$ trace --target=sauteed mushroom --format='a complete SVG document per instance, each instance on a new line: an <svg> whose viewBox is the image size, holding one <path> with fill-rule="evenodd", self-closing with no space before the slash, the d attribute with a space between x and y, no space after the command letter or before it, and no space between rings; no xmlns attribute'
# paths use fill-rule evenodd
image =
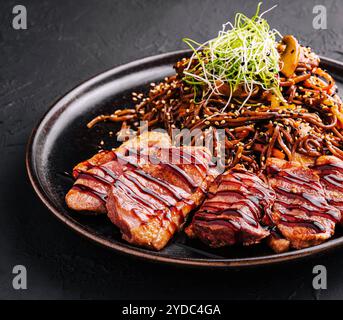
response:
<svg viewBox="0 0 343 320"><path fill-rule="evenodd" d="M287 35L283 37L282 42L287 46L281 55L280 60L282 62L282 66L281 71L286 77L289 77L294 74L295 71L299 61L300 51L300 47L298 41L291 35Z"/></svg>

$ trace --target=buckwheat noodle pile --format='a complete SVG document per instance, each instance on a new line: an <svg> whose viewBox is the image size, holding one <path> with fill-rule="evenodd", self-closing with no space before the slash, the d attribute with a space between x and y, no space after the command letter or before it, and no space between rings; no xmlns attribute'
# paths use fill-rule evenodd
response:
<svg viewBox="0 0 343 320"><path fill-rule="evenodd" d="M88 127L105 120L122 123L122 129L137 128L140 121L147 121L149 129L164 128L171 134L174 128L195 130L199 128L199 137L193 137L193 145L197 138L205 140L209 133L216 135L218 129L225 129L225 166L229 168L239 163L256 172L263 170L267 159L273 157L310 163L318 156L331 154L343 159L343 110L335 82L329 74L320 67L319 58L310 49L299 45L294 36L284 36L280 42L276 41L277 32L271 29L258 12L250 19L241 14L236 15L235 23L228 31L225 24L218 37L203 44L198 44L188 39L184 40L193 48L193 55L177 62L175 66L176 74L165 79L157 85L152 83L148 94L132 93L135 108L119 110L110 115L101 115L89 122Z"/></svg>

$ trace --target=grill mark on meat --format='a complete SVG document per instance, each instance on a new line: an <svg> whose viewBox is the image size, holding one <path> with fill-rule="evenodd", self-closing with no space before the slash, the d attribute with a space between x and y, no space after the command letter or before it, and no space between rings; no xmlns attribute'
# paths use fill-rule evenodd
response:
<svg viewBox="0 0 343 320"><path fill-rule="evenodd" d="M239 231L241 228L240 224L237 222L232 220L224 219L226 220L220 219L217 218L219 217L213 217L205 219L202 217L197 217L197 221L198 220L201 222L206 222L206 225L218 225L227 226L231 226L234 231Z"/></svg>
<svg viewBox="0 0 343 320"><path fill-rule="evenodd" d="M144 193L147 194L157 200L168 206L174 205L176 204L176 200L173 198L174 201L173 202L167 201L169 200L162 197L158 194L152 190L145 187L142 184L138 179L132 176L132 173L131 175L130 172L124 174L125 178L129 180L134 183L139 190Z"/></svg>
<svg viewBox="0 0 343 320"><path fill-rule="evenodd" d="M330 184L335 188L333 189L338 189L342 191L343 193L343 177L337 175L341 172L338 170L342 170L342 175L343 173L343 167L342 167L337 164L326 164L328 165L318 166L314 168L319 169L319 174L321 178L325 180L328 184Z"/></svg>
<svg viewBox="0 0 343 320"><path fill-rule="evenodd" d="M82 174L81 172L78 178L78 179L95 180L106 185L110 186L111 184L111 182L107 180L107 179L96 174L95 173L83 172ZM100 169L100 167L96 167L99 169Z"/></svg>
<svg viewBox="0 0 343 320"><path fill-rule="evenodd" d="M81 184L74 184L72 188L72 189L81 191L82 192L89 194L97 198L103 202L104 203L106 203L107 194L105 193L100 192L88 186Z"/></svg>
<svg viewBox="0 0 343 320"><path fill-rule="evenodd" d="M330 184L339 189L343 191L343 185L342 187L343 182L343 178L341 178L333 174L328 174L330 175L324 175L323 178L325 180Z"/></svg>
<svg viewBox="0 0 343 320"><path fill-rule="evenodd" d="M126 195L134 201L136 201L154 210L155 209L153 205L153 203L145 201L145 200L141 195L141 193L135 193L130 186L129 186L121 180L117 180L114 184L115 187L120 189L126 193Z"/></svg>
<svg viewBox="0 0 343 320"><path fill-rule="evenodd" d="M278 198L277 203L283 207L283 208L278 207L278 210L282 213L284 213L288 211L289 210L298 209L300 208L299 204L289 204L279 199ZM301 204L301 208L303 212L304 211L310 216L312 216L312 213L315 208L309 205L304 203L305 204ZM325 214L321 215L317 215L327 218L330 218L325 215ZM316 216L315 214L314 216Z"/></svg>
<svg viewBox="0 0 343 320"><path fill-rule="evenodd" d="M133 189L128 186L121 180L117 180L114 185L117 188L119 188L125 192L128 197L140 203L144 206L150 208L155 214L149 214L145 213L144 215L140 215L135 209L131 210L135 215L138 220L143 224L147 223L151 219L157 217L160 221L160 226L163 227L163 221L166 220L170 223L173 228L176 228L176 224L172 221L169 208L164 210L158 209L151 199L148 201L143 197L143 193L147 194L151 197L158 199L158 197L163 201L165 201L156 194L157 193L149 192L146 188L145 193L141 184L136 180L136 182L133 182L135 185L141 192L135 193Z"/></svg>
<svg viewBox="0 0 343 320"><path fill-rule="evenodd" d="M279 178L280 178L288 182L293 183L300 186L305 186L313 190L318 190L319 187L320 189L320 184L317 182L313 181L311 182L307 179L302 178L300 177L296 177L296 176L289 173L287 173L283 172L279 174Z"/></svg>
<svg viewBox="0 0 343 320"><path fill-rule="evenodd" d="M317 196L311 195L305 192L297 193L291 192L291 190L279 186L275 186L274 189L275 189L282 194L288 197L299 198L297 199L304 200L299 203L297 203L297 207L302 209L302 210L310 213L310 215L321 216L329 219L336 223L339 219L338 213L336 210L332 210L332 206L328 205L327 201L323 198ZM277 199L277 204L282 204L286 211L292 207L281 200ZM313 206L312 209L317 210L314 212L309 212L308 206L304 205L304 201Z"/></svg>
<svg viewBox="0 0 343 320"><path fill-rule="evenodd" d="M78 191L90 194L96 197L102 201L104 203L106 203L107 195L107 193L105 193L98 191L91 187L80 183L75 183L72 187L71 189L78 190ZM107 185L105 186L110 186L112 185L110 181L109 181L105 178L98 175L94 173L86 172L80 172L78 175L78 179L93 180L94 180L101 183ZM104 171L103 168L99 166L100 167L93 167L101 170Z"/></svg>
<svg viewBox="0 0 343 320"><path fill-rule="evenodd" d="M228 220L231 216L237 216L243 218L247 223L256 228L260 225L251 217L239 209L229 209L217 210L217 209L221 207L216 206L222 204L223 203L213 203L213 206L210 206L206 205L201 211L197 212L202 215L202 220L210 220L213 218L209 215L217 215L216 219L220 218L218 216L226 220L226 215ZM245 203L241 202L242 204Z"/></svg>
<svg viewBox="0 0 343 320"><path fill-rule="evenodd" d="M267 197L267 199L270 195L266 193L261 192L261 190L249 186L249 189L254 192L254 195L249 195L245 193L241 190L221 190L216 193L218 195L228 195L231 193L235 195L237 195L244 199L243 202L245 202L249 203L249 201L253 203L254 205L259 207L260 209L260 201L265 197ZM262 197L258 195L259 192L262 196ZM249 204L250 209L253 210L252 207L251 208Z"/></svg>
<svg viewBox="0 0 343 320"><path fill-rule="evenodd" d="M227 192L223 191L222 190L219 194L218 192L217 195L221 194L222 195L230 195L239 196L240 200L235 201L235 204L241 205L245 205L246 204L251 211L255 213L256 213L256 210L261 208L259 204L259 201L257 197L253 197L245 196L241 193L236 192L232 190L227 190ZM223 206L227 203L223 201L213 201L210 200L206 201L206 204L204 204L203 209L205 209L210 206L213 210L217 208L221 205L222 206ZM256 219L259 219L259 217L255 216Z"/></svg>
<svg viewBox="0 0 343 320"><path fill-rule="evenodd" d="M242 206L246 205L250 210L253 214L255 219L259 220L261 218L258 216L261 209L261 208L259 204L259 199L256 197L252 197L245 194L241 192L232 190L221 190L216 193L216 195L231 195L237 196L237 195L242 199L234 202L237 205L242 205ZM204 203L202 209L205 210L208 208L213 211L212 212L217 214L216 210L220 209L221 208L227 204L226 202L222 201L213 201L209 200ZM243 213L241 213L242 217L246 218L250 220L250 216L249 218L246 217L248 216ZM253 225L257 227L258 226L253 219ZM215 195L212 195L213 198Z"/></svg>
<svg viewBox="0 0 343 320"><path fill-rule="evenodd" d="M110 177L114 180L116 180L120 177L117 174L108 168L102 165L103 166L98 166L97 168L101 170Z"/></svg>
<svg viewBox="0 0 343 320"><path fill-rule="evenodd" d="M133 151L131 152L137 156L137 157L142 156L146 158L147 157L152 161L150 162L155 163L164 167L168 170L168 169L178 176L187 184L191 191L191 192L195 192L195 190L199 187L195 181L183 170L176 165L175 164L164 161L163 160L158 158L154 155L149 154L149 155L138 153L140 152ZM182 156L184 151L180 148L181 149L177 149L180 153ZM194 155L194 159L199 159L195 157ZM170 149L169 152L171 152Z"/></svg>
<svg viewBox="0 0 343 320"><path fill-rule="evenodd" d="M184 198L179 194L181 190L180 188L177 188L169 184L169 185L164 182L163 181L148 174L141 170L136 170L135 173L143 177L152 182L157 184L165 190L169 192L174 198L178 200L182 200Z"/></svg>
<svg viewBox="0 0 343 320"><path fill-rule="evenodd" d="M96 165L91 163L89 160L86 160L82 162L82 169L76 168L73 169L72 174L75 179L77 179L78 178L80 173L85 172L90 169L95 167ZM112 151L114 150L105 150L107 151L103 151L98 154L103 154L106 158L107 159L106 162L109 162L115 159L115 153ZM79 163L78 167L80 165Z"/></svg>
<svg viewBox="0 0 343 320"><path fill-rule="evenodd" d="M185 148L184 150L183 148L179 154L180 158L184 160L185 162L186 163L191 164L190 163L194 164L196 168L200 174L204 174L207 170L206 166L200 159L190 152L185 152ZM169 151L169 155L172 154L172 157L175 149L171 149L170 147ZM192 159L187 159L187 156L191 158ZM202 169L199 168L198 164L200 165ZM183 162L182 164L184 164Z"/></svg>
<svg viewBox="0 0 343 320"><path fill-rule="evenodd" d="M255 193L254 197L250 197L251 201L253 198L255 203L259 202L261 200L265 199L269 199L274 196L273 195L273 191L269 188L267 188L263 181L255 175L248 172L244 173L244 175L249 176L249 178L242 176L242 174L237 172L232 172L233 175L236 179L245 183L248 183L253 182L253 185L249 185L249 188ZM261 197L258 196L260 195Z"/></svg>
<svg viewBox="0 0 343 320"><path fill-rule="evenodd" d="M305 219L290 215L285 214L284 213L280 219L280 223L293 227L294 225L303 227L310 228L316 232L317 233L321 233L326 231L326 228L321 224L317 221Z"/></svg>

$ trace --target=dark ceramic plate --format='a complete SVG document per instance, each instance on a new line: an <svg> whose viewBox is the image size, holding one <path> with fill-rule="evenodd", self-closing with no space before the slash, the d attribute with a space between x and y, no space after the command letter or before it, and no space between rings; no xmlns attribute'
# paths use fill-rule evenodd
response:
<svg viewBox="0 0 343 320"><path fill-rule="evenodd" d="M234 267L258 265L291 260L315 254L343 244L343 232L339 229L334 238L318 246L296 251L292 251L281 254L273 254L265 244L249 247L231 247L223 249L212 250L202 245L198 242L187 239L181 234L177 235L165 249L159 252L155 252L133 246L122 241L118 229L110 223L106 216L86 216L70 210L65 205L64 196L73 183L63 172L70 172L72 167L79 162L92 156L98 149L99 141L104 140L107 148L116 146L115 138L109 138L108 132L118 130L117 125L108 123L99 125L92 129L87 129L86 124L97 115L104 113L110 113L118 107L132 106L131 91L147 91L150 82L156 82L173 73L173 64L182 57L189 55L189 51L180 51L160 55L140 60L105 72L82 84L70 92L52 107L34 130L28 145L26 162L29 176L32 184L39 197L52 213L64 223L80 234L94 241L112 249L125 253L147 259L175 264L210 267ZM343 90L343 64L322 57L322 63L334 76L339 87Z"/></svg>

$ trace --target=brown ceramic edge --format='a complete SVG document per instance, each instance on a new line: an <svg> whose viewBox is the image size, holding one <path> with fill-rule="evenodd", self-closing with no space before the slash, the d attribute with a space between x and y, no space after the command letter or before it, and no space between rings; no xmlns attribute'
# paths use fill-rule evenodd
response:
<svg viewBox="0 0 343 320"><path fill-rule="evenodd" d="M146 62L182 54L189 54L190 50L181 50L168 53L161 54L137 60L105 71L83 82L68 92L61 98L56 101L52 105L33 129L31 133L26 148L25 163L29 179L36 193L45 206L61 221L74 231L86 238L109 249L115 250L121 253L155 262L161 262L166 264L170 264L193 267L228 268L249 267L273 264L290 261L315 255L323 252L327 250L336 248L343 245L343 237L326 242L314 247L284 253L252 258L218 259L209 261L205 259L192 259L172 258L163 256L159 256L154 252L148 253L140 251L140 247L136 249L116 244L110 241L97 236L86 230L64 216L57 210L45 194L41 187L37 176L33 167L32 158L32 146L38 129L45 119L50 110L65 96L81 86L97 80L106 73L118 71L122 69L127 69ZM337 68L339 65L343 70L343 64L337 60L320 57L323 62Z"/></svg>

